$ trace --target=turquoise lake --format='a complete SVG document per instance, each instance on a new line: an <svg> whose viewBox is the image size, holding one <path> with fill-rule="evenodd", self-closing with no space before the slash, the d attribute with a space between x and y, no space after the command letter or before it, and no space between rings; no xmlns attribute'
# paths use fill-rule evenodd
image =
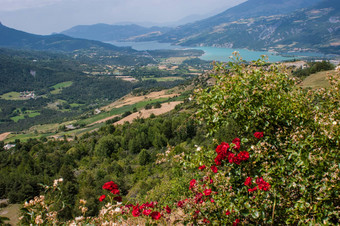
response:
<svg viewBox="0 0 340 226"><path fill-rule="evenodd" d="M171 49L197 49L202 50L206 53L200 57L202 60L213 61L218 61L225 62L230 61L230 57L234 51L238 51L243 59L247 61L257 60L263 55L267 55L270 62L275 62L294 59L299 58L298 56L294 57L287 57L274 54L276 53L261 51L252 51L245 49L217 48L219 47L191 47L175 46L168 43L161 43L154 41L149 42L108 42L117 46L129 46L136 50L142 51L145 50Z"/></svg>

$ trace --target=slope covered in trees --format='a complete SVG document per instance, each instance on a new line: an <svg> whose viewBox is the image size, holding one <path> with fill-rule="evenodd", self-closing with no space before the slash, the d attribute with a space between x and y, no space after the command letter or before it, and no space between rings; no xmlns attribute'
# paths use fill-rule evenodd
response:
<svg viewBox="0 0 340 226"><path fill-rule="evenodd" d="M35 182L42 182L49 185L47 194L24 206L28 212L24 213L23 223L35 222L52 223L63 221L98 224L104 222L133 224L160 223L174 223L177 218L181 223L206 224L326 224L339 225L339 164L338 147L340 134L339 101L340 75L335 70L330 76L330 89L306 90L296 86L296 79L289 76L284 68L278 65L269 65L260 60L247 65L237 61L228 66L216 64L210 76L201 79L191 101L177 109L172 114L145 120L141 119L116 127L109 125L71 142L64 141L48 142L33 140L27 143L18 142L16 148L1 152L1 176L11 180L1 179L1 196L17 201L34 196ZM52 178L64 180L56 180L52 186ZM45 206L40 205L43 198ZM60 208L65 203L67 208Z"/></svg>

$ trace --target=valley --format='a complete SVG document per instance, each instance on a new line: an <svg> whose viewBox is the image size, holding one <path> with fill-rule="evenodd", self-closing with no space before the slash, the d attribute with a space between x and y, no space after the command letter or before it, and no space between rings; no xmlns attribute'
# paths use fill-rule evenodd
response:
<svg viewBox="0 0 340 226"><path fill-rule="evenodd" d="M174 27L160 26L146 27L130 23L104 24L105 17L140 15L133 6L126 12L113 11L128 4L126 0L118 3L74 0L37 1L38 6L25 5L26 9L0 9L0 16L17 15L13 20L28 12L33 17L25 18L29 29L37 25L28 23L32 18L53 8L49 16L62 9L53 27L66 23L73 26L63 32L41 35L15 29L0 22L0 225L236 225L340 225L340 189L339 149L340 137L340 51L340 8L336 0L245 0L229 8L220 7L219 12L204 19ZM172 6L164 2L137 9L145 15L166 5L166 11L159 11L165 19ZM195 0L195 6L189 1L176 2L176 11L187 5L192 12L208 2ZM80 17L89 4L93 5L85 20ZM66 13L71 3L72 19ZM1 5L14 7L13 0ZM39 26L49 21L45 15ZM75 26L75 18L85 25Z"/></svg>

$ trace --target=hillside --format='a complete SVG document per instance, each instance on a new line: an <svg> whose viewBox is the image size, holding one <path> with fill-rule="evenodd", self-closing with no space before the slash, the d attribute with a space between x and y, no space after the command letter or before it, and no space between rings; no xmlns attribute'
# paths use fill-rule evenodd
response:
<svg viewBox="0 0 340 226"><path fill-rule="evenodd" d="M93 48L110 50L115 51L134 52L131 49L118 47L108 44L97 41L93 41L89 40L73 38L62 34L50 35L42 36L44 35L36 35L10 28L0 23L0 47L20 48L40 50L72 51L82 49L88 49Z"/></svg>
<svg viewBox="0 0 340 226"><path fill-rule="evenodd" d="M340 136L339 117L339 71L330 72L330 85L323 89L303 89L297 86L296 81L281 65L261 61L245 64L236 60L228 65L216 64L213 71L195 80L197 86L191 98L186 97L184 103L165 115L147 118L139 118L122 124L110 122L95 131L84 134L72 140L62 139L55 140L39 139L29 139L25 142L18 140L14 141L15 147L0 150L0 199L8 199L12 203L23 203L21 224L26 225L37 222L41 224L88 224L99 225L103 224L144 225L152 224L163 225L187 224L246 225L291 225L320 224L339 225L339 164L338 145ZM209 83L211 77L215 83Z"/></svg>
<svg viewBox="0 0 340 226"><path fill-rule="evenodd" d="M135 36L146 35L153 35L151 34L158 35L156 34L167 32L171 28L163 27L152 27L148 28L133 24L129 25L119 25L97 24L92 25L79 25L71 28L60 33L76 38L81 38L93 40L106 41L112 41L116 40L117 41L127 39Z"/></svg>
<svg viewBox="0 0 340 226"><path fill-rule="evenodd" d="M133 91L137 94L140 92L145 92L150 89L158 89L169 88L185 82L186 76L191 77L189 69L173 71L154 68L116 65L114 61L109 61L110 64L102 64L103 57L84 53L84 56L76 58L72 55L67 54L36 51L4 49L0 47L0 132L19 131L26 129L34 125L49 123L58 123L78 117L83 114L93 114L93 110L109 103ZM152 74L144 74L151 71L164 77L173 76L175 72L177 77L170 79L145 77ZM134 82L128 81L124 81L127 72L130 72ZM133 62L136 62L136 58L132 56ZM132 69L136 70L132 73ZM115 76L118 74L123 76Z"/></svg>
<svg viewBox="0 0 340 226"><path fill-rule="evenodd" d="M169 42L185 46L211 46L235 48L244 48L258 50L272 50L280 52L295 51L306 51L339 54L340 42L339 24L340 10L337 0L309 1L270 1L248 1L230 9L218 15L197 22L182 26L156 37L147 38L141 37L134 40L157 40L163 42Z"/></svg>

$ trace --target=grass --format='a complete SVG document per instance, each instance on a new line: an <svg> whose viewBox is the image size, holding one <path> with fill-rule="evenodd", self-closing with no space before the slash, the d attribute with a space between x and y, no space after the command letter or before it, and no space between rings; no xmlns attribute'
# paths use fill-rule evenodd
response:
<svg viewBox="0 0 340 226"><path fill-rule="evenodd" d="M59 83L51 87L51 88L55 88L54 89L52 92L51 90L51 94L57 94L61 93L62 89L68 87L70 87L73 83L72 81L69 81L65 82Z"/></svg>
<svg viewBox="0 0 340 226"><path fill-rule="evenodd" d="M16 141L14 140L19 139L24 142L30 139L40 139L42 137L46 137L56 134L54 133L42 133L38 134L32 133L29 133L25 134L10 134L5 140L6 143L10 143Z"/></svg>
<svg viewBox="0 0 340 226"><path fill-rule="evenodd" d="M330 87L330 83L329 83L327 78L328 74L333 73L335 72L331 70L332 71L322 71L311 75L304 79L301 85L304 88L311 88L315 89L320 88L325 88Z"/></svg>
<svg viewBox="0 0 340 226"><path fill-rule="evenodd" d="M20 95L20 93L18 92L8 92L10 93L6 93L0 96L0 98L7 100L21 100Z"/></svg>
<svg viewBox="0 0 340 226"><path fill-rule="evenodd" d="M145 77L141 80L145 81L146 80L156 80L157 82L168 81L183 80L185 79L182 77L156 77L158 78L150 77Z"/></svg>
<svg viewBox="0 0 340 226"><path fill-rule="evenodd" d="M29 111L25 111L23 114L20 110L21 114L17 116L11 117L11 121L12 120L15 122L17 122L22 119L25 119L25 115L26 115L31 118L35 117L39 115L40 115L40 113L36 111L35 111L27 110Z"/></svg>
<svg viewBox="0 0 340 226"><path fill-rule="evenodd" d="M73 107L83 106L85 104L72 103L71 102L70 106Z"/></svg>

